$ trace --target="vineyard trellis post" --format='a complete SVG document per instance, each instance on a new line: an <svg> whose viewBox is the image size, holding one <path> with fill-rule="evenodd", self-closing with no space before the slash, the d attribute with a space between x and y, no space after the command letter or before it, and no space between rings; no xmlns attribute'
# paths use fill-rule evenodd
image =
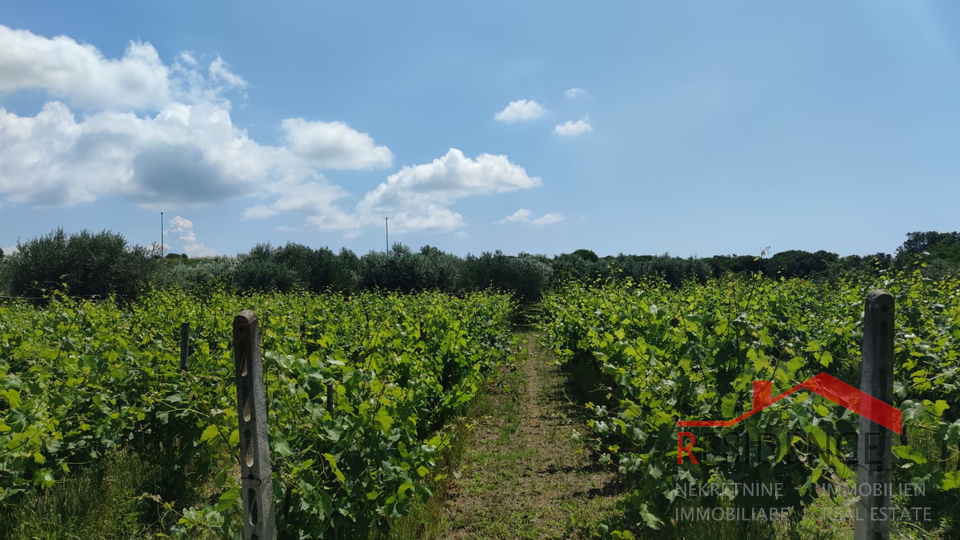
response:
<svg viewBox="0 0 960 540"><path fill-rule="evenodd" d="M873 509L891 506L888 487L891 478L892 458L892 431L861 415L859 426L856 487L859 498L856 510L855 540L888 540L890 536L889 521L873 519ZM891 405L893 400L894 348L894 297L882 290L873 290L867 295L864 310L861 379L861 391ZM873 487L879 484L881 488L878 494ZM869 488L861 492L862 485Z"/></svg>
<svg viewBox="0 0 960 540"><path fill-rule="evenodd" d="M327 399L326 406L327 410L332 413L335 404L334 403L335 396L334 391L334 386L332 382L328 382L326 386L327 395Z"/></svg>
<svg viewBox="0 0 960 540"><path fill-rule="evenodd" d="M190 325L189 322L182 322L181 327L181 336L180 359L180 372L188 372L189 343L189 329Z"/></svg>
<svg viewBox="0 0 960 540"><path fill-rule="evenodd" d="M233 328L234 350L238 409L244 536L244 540L273 540L277 539L269 449L266 396L261 359L258 320L256 314L250 310L245 310L234 318Z"/></svg>

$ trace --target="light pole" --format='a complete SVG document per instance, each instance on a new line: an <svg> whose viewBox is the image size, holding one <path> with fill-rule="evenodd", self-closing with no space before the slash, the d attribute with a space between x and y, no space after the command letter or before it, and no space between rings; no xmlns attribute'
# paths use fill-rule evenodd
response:
<svg viewBox="0 0 960 540"><path fill-rule="evenodd" d="M161 220L161 242L159 248L160 246L160 256L161 260L163 258L164 246L164 240L163 219L163 212L160 212Z"/></svg>
<svg viewBox="0 0 960 540"><path fill-rule="evenodd" d="M386 219L385 217L386 245L386 250L389 255L390 250L389 241L389 239L388 216Z"/></svg>

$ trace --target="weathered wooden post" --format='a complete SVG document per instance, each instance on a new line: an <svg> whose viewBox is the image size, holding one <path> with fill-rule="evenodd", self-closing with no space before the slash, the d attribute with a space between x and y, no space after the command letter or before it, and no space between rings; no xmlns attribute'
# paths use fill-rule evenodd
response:
<svg viewBox="0 0 960 540"><path fill-rule="evenodd" d="M233 325L236 381L239 419L244 540L273 540L277 539L269 450L266 395L261 361L258 319L253 311L245 310L235 317Z"/></svg>
<svg viewBox="0 0 960 540"><path fill-rule="evenodd" d="M189 322L183 322L181 325L181 339L180 362L180 371L184 372L188 371L189 343Z"/></svg>
<svg viewBox="0 0 960 540"><path fill-rule="evenodd" d="M859 497L855 517L855 540L888 540L890 536L889 519L874 519L873 510L890 506L890 484L892 463L892 431L861 414L859 428L858 448L857 493ZM863 329L861 391L889 405L893 403L894 347L894 298L883 290L874 290L867 295L865 303Z"/></svg>

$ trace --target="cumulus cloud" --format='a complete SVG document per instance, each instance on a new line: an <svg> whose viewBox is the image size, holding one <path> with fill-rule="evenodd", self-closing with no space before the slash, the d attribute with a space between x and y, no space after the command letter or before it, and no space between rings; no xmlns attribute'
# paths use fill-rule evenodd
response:
<svg viewBox="0 0 960 540"><path fill-rule="evenodd" d="M317 175L314 179L295 182L281 182L265 187L268 193L277 197L273 203L251 207L245 210L244 217L248 219L258 219L291 212L312 215L320 214L334 208L334 202L348 194L339 186L329 183L323 176Z"/></svg>
<svg viewBox="0 0 960 540"><path fill-rule="evenodd" d="M554 212L546 214L538 218L531 220L533 214L530 210L524 209L520 209L501 220L493 223L499 225L511 223L532 223L533 225L540 226L556 223L564 219L563 214Z"/></svg>
<svg viewBox="0 0 960 540"><path fill-rule="evenodd" d="M546 113L546 109L535 101L522 99L517 101L513 101L508 104L505 109L495 114L494 119L502 122L511 123L534 120L543 117Z"/></svg>
<svg viewBox="0 0 960 540"><path fill-rule="evenodd" d="M180 52L169 66L162 63L151 44L131 43L122 59L107 59L91 45L80 44L68 37L48 38L0 26L0 94L31 88L44 90L51 98L35 116L23 116L0 106L0 204L68 206L92 202L107 196L120 197L147 207L218 202L230 198L255 198L242 214L245 219L259 219L288 214L302 216L302 226L354 235L369 227L379 227L389 215L393 231L449 231L462 227L466 219L450 207L463 198L533 188L542 182L503 155L483 154L471 159L455 148L431 163L404 167L349 208L340 201L351 194L322 175L321 170L368 169L393 165L392 151L344 122L323 122L294 117L280 122L284 143L275 146L260 144L232 122L227 92L249 85L219 57L203 66L191 52ZM184 242L183 250L194 256L213 253L195 238L190 221L180 217L172 226ZM507 106L505 118L525 119L543 113L539 104L523 100Z"/></svg>
<svg viewBox="0 0 960 540"><path fill-rule="evenodd" d="M524 222L529 220L533 213L529 210L521 208L512 214L494 223L499 225L516 222Z"/></svg>
<svg viewBox="0 0 960 540"><path fill-rule="evenodd" d="M87 115L79 123L66 104L54 101L46 104L36 117L21 117L0 107L0 199L21 204L69 206L93 201L104 195L119 194L144 204L209 202L251 193L260 181L280 174L288 162L282 149L261 146L232 124L228 111L214 103L170 104L153 116L139 117L132 113L105 111Z"/></svg>
<svg viewBox="0 0 960 540"><path fill-rule="evenodd" d="M17 250L16 246L9 246L11 247L7 247L1 248L5 256L16 254Z"/></svg>
<svg viewBox="0 0 960 540"><path fill-rule="evenodd" d="M450 204L464 197L497 193L503 193L540 186L542 182L540 178L528 176L524 168L511 162L506 155L482 154L474 159L465 156L459 149L451 148L445 155L428 164L404 167L366 195L357 205L356 212L360 223L379 223L385 215L390 217L392 229L401 232L425 230L448 231L461 227L465 222L463 216L449 209Z"/></svg>
<svg viewBox="0 0 960 540"><path fill-rule="evenodd" d="M564 96L568 99L573 99L581 97L586 97L588 94L584 89L576 87L568 89L564 92Z"/></svg>
<svg viewBox="0 0 960 540"><path fill-rule="evenodd" d="M247 82L241 77L233 73L227 68L225 63L219 55L209 66L209 74L215 79L223 82L232 87L242 88L246 86ZM191 65L195 65L195 62Z"/></svg>
<svg viewBox="0 0 960 540"><path fill-rule="evenodd" d="M532 221L533 225L542 226L557 223L561 221L566 218L561 213L551 212L543 216Z"/></svg>
<svg viewBox="0 0 960 540"><path fill-rule="evenodd" d="M301 118L283 120L282 128L293 153L311 161L319 167L326 169L366 169L391 166L393 159L393 153L385 146L377 146L369 134L356 131L343 122L331 122L307 121Z"/></svg>
<svg viewBox="0 0 960 540"><path fill-rule="evenodd" d="M175 233L179 233L179 239L183 241L182 248L185 253L191 257L196 257L213 256L217 254L216 250L205 247L203 243L198 243L194 231L194 226L193 222L180 216L177 216L170 220L170 227L169 232ZM165 245L165 249L170 247Z"/></svg>
<svg viewBox="0 0 960 540"><path fill-rule="evenodd" d="M148 43L130 42L122 58L117 60L106 59L93 45L81 44L66 36L48 38L23 30L16 30L0 25L0 93L9 93L22 89L42 89L54 96L77 106L106 109L136 110L158 106L169 101L171 91L168 68L162 63L154 47Z"/></svg>
<svg viewBox="0 0 960 540"><path fill-rule="evenodd" d="M592 131L592 126L589 124L587 116L584 119L576 121L568 121L558 125L554 128L553 132L561 136L568 137L578 136Z"/></svg>
<svg viewBox="0 0 960 540"><path fill-rule="evenodd" d="M92 45L82 45L67 37L48 38L0 26L0 93L38 87L59 100L49 101L35 117L21 116L0 106L0 203L65 206L92 202L106 195L120 195L144 205L210 203L228 198L274 194L273 185L322 181L315 168L351 169L390 165L393 154L384 146L376 146L367 134L358 133L342 123L323 123L292 119L281 125L287 131L289 147L261 145L232 123L226 91L248 85L244 79L231 71L220 56L202 70L193 54L183 51L169 67L163 64L152 45L132 43L121 60L106 59ZM95 107L78 115L71 107ZM281 199L276 204L281 208L288 203Z"/></svg>

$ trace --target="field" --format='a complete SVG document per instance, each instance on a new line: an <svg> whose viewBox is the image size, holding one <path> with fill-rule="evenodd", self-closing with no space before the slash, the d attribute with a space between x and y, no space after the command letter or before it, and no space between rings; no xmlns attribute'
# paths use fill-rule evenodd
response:
<svg viewBox="0 0 960 540"><path fill-rule="evenodd" d="M581 437L601 464L609 465L631 483L625 506L628 520L674 538L691 534L682 509L733 507L748 510L793 507L792 526L786 530L752 524L759 538L802 529L800 504L812 505L821 487L854 488L858 416L810 392L796 393L736 426L721 428L677 428L679 420L733 419L751 409L753 381L773 381L773 396L823 371L859 389L864 300L869 289L883 286L896 300L894 405L903 411L904 434L894 440L893 484L923 485L924 494L908 493L897 504L930 509L929 520L906 520L896 525L903 532L958 534L960 405L955 374L960 366L960 282L947 279L933 282L917 272L823 284L802 280L779 281L757 277L711 281L707 285L670 289L655 282L592 287L577 283L544 299L544 341L578 380L592 381L591 418ZM783 484L780 494L699 497L682 486L710 484ZM701 464L678 464L678 431L696 431ZM749 532L745 522L737 534Z"/></svg>
<svg viewBox="0 0 960 540"><path fill-rule="evenodd" d="M451 444L452 431L443 428L473 399L491 368L509 359L513 343L508 326L513 303L503 296L473 295L461 299L433 294L402 297L363 294L352 297L279 295L231 296L216 294L201 304L182 294L156 294L128 306L56 299L43 310L20 305L0 307L0 500L8 511L4 529L29 538L39 523L9 509L25 507L24 498L103 461L139 456L138 464L162 466L162 474L149 476L130 496L148 495L128 506L136 521L153 522L153 531L184 537L236 535L239 527L238 433L232 340L233 317L243 308L254 307L260 319L279 530L296 538L362 538L406 512L412 500L429 497L437 455ZM180 321L191 322L189 372L179 372ZM328 382L335 391L331 411L326 403Z"/></svg>
<svg viewBox="0 0 960 540"><path fill-rule="evenodd" d="M797 393L711 439L707 428L697 428L699 465L677 462L678 420L731 419L750 409L753 380L772 380L774 395L822 371L859 387L863 300L869 290L882 287L896 297L895 406L903 411L904 434L894 441L894 483L924 486L922 494L897 495L897 504L930 509L930 519L897 520L894 530L904 538L958 537L960 409L955 373L960 365L960 280L928 280L916 272L818 282L742 276L672 287L656 280L571 282L523 309L507 296L492 294L253 294L208 293L202 299L171 291L149 294L131 303L77 301L58 295L42 308L14 302L0 307L0 529L10 538L239 538L242 530L232 322L241 309L255 309L260 321L277 526L282 538L687 538L705 534L721 538L849 538L848 497L829 494L824 488L851 486L858 416L808 392ZM793 508L783 521L712 522L684 519L699 507L751 512L776 506ZM685 484L783 484L776 497L704 496L684 491ZM189 370L180 371L180 322L190 322ZM747 451L728 441L747 441Z"/></svg>

